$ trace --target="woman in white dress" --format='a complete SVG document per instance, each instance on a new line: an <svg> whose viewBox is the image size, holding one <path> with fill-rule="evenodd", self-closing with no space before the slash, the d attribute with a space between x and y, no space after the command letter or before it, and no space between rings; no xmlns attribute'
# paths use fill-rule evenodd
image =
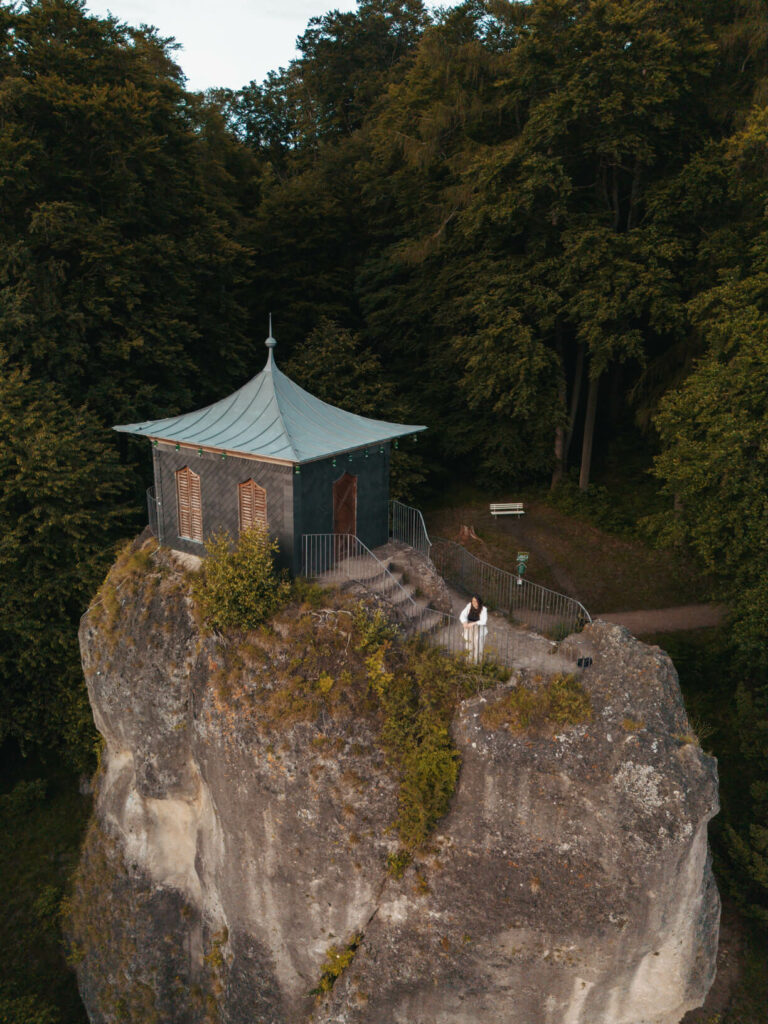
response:
<svg viewBox="0 0 768 1024"><path fill-rule="evenodd" d="M471 660L475 663L479 663L482 659L485 640L488 631L487 626L487 610L479 596L473 595L470 601L460 614L460 620L463 625L464 633L464 642Z"/></svg>

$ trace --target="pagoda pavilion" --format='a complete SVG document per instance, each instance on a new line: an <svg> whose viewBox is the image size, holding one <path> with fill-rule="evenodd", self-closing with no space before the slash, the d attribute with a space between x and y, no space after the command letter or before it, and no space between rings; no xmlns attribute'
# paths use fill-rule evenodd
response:
<svg viewBox="0 0 768 1024"><path fill-rule="evenodd" d="M370 549L388 541L388 517L390 443L400 437L422 431L426 427L370 419L325 403L295 384L276 365L270 324L267 361L263 370L232 395L202 409L174 417L116 426L115 430L149 438L153 449L157 536L160 542L178 550L201 555L207 538L222 529L234 537L257 522L266 525L279 544L279 564L299 574L303 534L354 534Z"/></svg>

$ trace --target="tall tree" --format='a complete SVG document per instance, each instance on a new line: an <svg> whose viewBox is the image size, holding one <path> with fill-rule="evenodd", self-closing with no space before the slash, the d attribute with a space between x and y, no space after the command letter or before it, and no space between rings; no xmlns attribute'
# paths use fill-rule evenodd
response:
<svg viewBox="0 0 768 1024"><path fill-rule="evenodd" d="M746 761L744 793L749 810L740 822L727 821L726 836L731 858L730 884L733 892L746 909L768 924L768 687L768 652L764 641L768 627L768 589L765 570L768 565L768 497L765 482L768 477L768 352L764 343L768 326L768 277L764 272L742 281L730 280L696 301L694 313L707 349L683 384L663 398L656 421L663 447L655 469L676 501L675 509L656 519L661 539L686 545L715 579L719 594L730 601L733 620L729 633L740 677L733 713L739 729Z"/></svg>
<svg viewBox="0 0 768 1024"><path fill-rule="evenodd" d="M335 323L326 317L321 317L317 325L295 352L285 369L294 380L324 401L361 415L379 419L389 418L395 421L403 421L406 414L393 381L388 380L377 355L364 347L360 335ZM391 452L391 493L394 498L412 500L416 486L424 479L423 461L414 450L411 441L403 440Z"/></svg>
<svg viewBox="0 0 768 1024"><path fill-rule="evenodd" d="M362 126L368 114L383 96L389 84L401 77L408 56L412 53L429 18L422 0L358 0L356 12L332 10L321 16L311 18L305 32L296 40L300 55L287 67L270 73L261 85L255 81L227 97L228 123L244 142L270 159L278 172L291 173L292 166L303 166L303 155L315 159L318 146L350 136Z"/></svg>
<svg viewBox="0 0 768 1024"><path fill-rule="evenodd" d="M85 409L70 406L57 386L31 379L27 371L11 367L0 352L0 741L10 734L24 747L63 753L77 768L86 765L93 741L92 726L79 659L76 626L113 555L114 539L135 523L125 503L127 479L98 419Z"/></svg>
<svg viewBox="0 0 768 1024"><path fill-rule="evenodd" d="M434 318L434 342L445 359L443 339L452 337L466 395L475 403L474 437L498 437L498 427L519 433L524 454L544 451L538 432L555 430L555 446L562 460L578 406L578 392L568 402L567 379L575 383L583 366L590 390L583 433L582 485L587 487L600 377L617 362L643 362L648 351L671 344L685 327L685 303L675 261L681 253L655 218L651 198L658 183L683 166L707 129L703 87L713 67L715 49L695 3L582 2L578 0L538 0L530 4L467 3L445 13L436 28L426 32L404 80L390 91L372 132L378 157L386 160L388 183L385 188L401 224L375 263L378 289L362 303L372 318L405 300L415 309L429 309L426 331ZM529 470L508 449L484 460L488 471L513 477ZM535 364L543 390L535 426L520 395L539 390L530 373ZM508 409L520 409L520 420L498 418L506 392ZM475 400L485 394L488 422Z"/></svg>
<svg viewBox="0 0 768 1024"><path fill-rule="evenodd" d="M183 90L181 73L171 59L172 44L147 31L88 16L82 0L31 0L22 8L3 6L0 39L0 340L11 360L29 367L37 377L58 381L74 404L85 401L104 419L113 421L176 409L219 393L243 372L246 346L243 292L250 256L243 245L237 174L244 171L218 127L215 110Z"/></svg>

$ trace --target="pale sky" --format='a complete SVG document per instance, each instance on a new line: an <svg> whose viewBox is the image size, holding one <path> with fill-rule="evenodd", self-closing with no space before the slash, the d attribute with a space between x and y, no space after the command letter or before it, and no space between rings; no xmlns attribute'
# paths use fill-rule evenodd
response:
<svg viewBox="0 0 768 1024"><path fill-rule="evenodd" d="M296 54L295 41L304 31L310 18L333 10L350 11L357 7L353 0L209 0L86 0L87 10L102 17L111 12L119 20L135 26L144 23L155 26L163 37L173 36L184 48L176 53L175 59L187 77L187 88L193 91L219 86L237 89L254 80L261 82L269 71L287 65Z"/></svg>

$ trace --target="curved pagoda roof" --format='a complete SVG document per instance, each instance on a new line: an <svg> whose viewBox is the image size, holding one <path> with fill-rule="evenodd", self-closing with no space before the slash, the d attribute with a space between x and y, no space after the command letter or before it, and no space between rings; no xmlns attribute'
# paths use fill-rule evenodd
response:
<svg viewBox="0 0 768 1024"><path fill-rule="evenodd" d="M271 332L265 343L269 351L265 368L232 395L202 409L178 416L113 427L118 431L160 440L293 463L303 463L382 443L401 436L424 430L426 426L394 423L367 418L332 406L309 394L278 369L272 353L276 343Z"/></svg>

